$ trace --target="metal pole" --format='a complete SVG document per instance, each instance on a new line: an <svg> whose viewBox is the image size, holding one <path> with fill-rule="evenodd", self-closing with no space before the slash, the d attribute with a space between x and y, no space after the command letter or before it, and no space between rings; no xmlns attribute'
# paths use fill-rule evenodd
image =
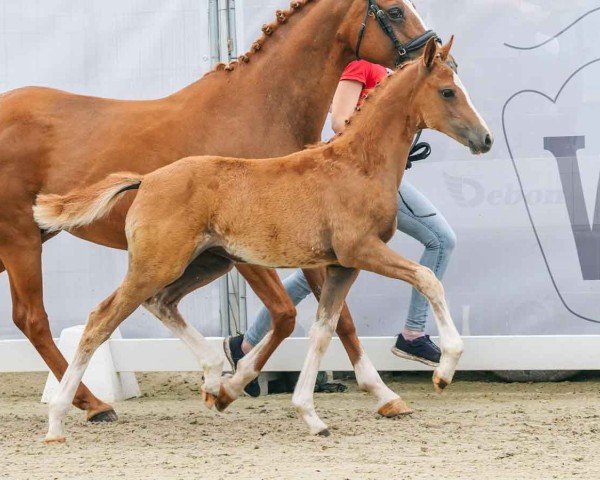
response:
<svg viewBox="0 0 600 480"><path fill-rule="evenodd" d="M209 26L210 51L211 55L211 64L214 65L220 62L219 31L218 4L218 0L209 0L208 6Z"/></svg>
<svg viewBox="0 0 600 480"><path fill-rule="evenodd" d="M229 23L228 0L218 0L218 13L219 35L219 39L220 61L226 62L230 60L230 56L229 52L230 46Z"/></svg>
<svg viewBox="0 0 600 480"><path fill-rule="evenodd" d="M211 45L211 56L213 63L230 61L237 58L237 44L235 14L235 0L209 0L209 17ZM223 337L241 332L246 332L247 324L246 283L242 276L235 269L220 280L220 307L221 329Z"/></svg>
<svg viewBox="0 0 600 480"><path fill-rule="evenodd" d="M228 26L229 38L228 42L229 58L231 60L237 58L237 48L236 21L235 0L228 0Z"/></svg>
<svg viewBox="0 0 600 480"><path fill-rule="evenodd" d="M225 337L230 335L230 327L229 304L229 291L228 287L229 281L229 273L219 279L219 288L220 310L221 334Z"/></svg>

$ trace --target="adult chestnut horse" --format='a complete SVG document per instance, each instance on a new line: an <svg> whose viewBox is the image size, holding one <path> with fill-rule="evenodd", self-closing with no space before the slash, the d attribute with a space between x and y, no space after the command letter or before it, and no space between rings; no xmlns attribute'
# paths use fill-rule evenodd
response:
<svg viewBox="0 0 600 480"><path fill-rule="evenodd" d="M347 129L345 134L328 144L280 158L260 160L214 157L190 157L146 175L115 174L93 186L75 190L65 196L41 195L33 211L40 226L51 231L81 227L105 215L124 191L140 188L125 222L129 249L129 269L120 287L92 312L73 361L60 384L60 390L50 405L48 442L64 442L62 422L94 350L136 309L178 278L202 251L218 248L241 261L268 267L328 267L315 324L311 327L309 351L293 396L293 402L313 434L328 434L328 428L314 410L313 392L320 361L336 328L344 300L360 269L407 281L430 300L439 327L442 357L432 379L439 391L451 382L463 345L446 304L443 287L432 271L399 255L386 246L396 229L397 192L402 180L414 135L419 129L433 128L470 147L473 153L489 152L493 142L490 130L474 108L458 76L447 61L452 42L440 48L432 38L426 46L423 59L412 62L389 79ZM196 345L197 355L205 360L205 387L225 404L240 394L246 382L256 376L256 363L263 349L268 349L275 334L271 331L242 362L234 377L219 386L221 364ZM355 368L358 385L370 390L379 386L378 376L364 353ZM381 400L392 406L402 401L390 389ZM181 337L191 336L192 327L184 327Z"/></svg>
<svg viewBox="0 0 600 480"><path fill-rule="evenodd" d="M75 95L44 88L25 88L6 93L0 99L0 272L7 268L11 289L14 321L32 343L59 380L68 365L53 342L43 302L41 257L42 243L54 235L37 228L30 210L38 193L64 193L76 187L88 185L113 172L128 170L146 174L187 155L209 154L253 158L290 154L318 141L341 71L356 55L391 67L414 56L431 36L409 0L299 0L292 3L290 11L277 11L277 22L263 27L264 34L236 64L225 66L171 96L157 101L118 101ZM215 267L229 265L221 257L208 253L197 258L151 310L170 327L182 322L176 306L181 298L206 282L206 275L218 276ZM296 313L276 273L259 267L239 266L239 270L270 311L274 321L292 329ZM124 219L135 194L128 194L107 218L72 232L76 236L109 247L127 249ZM86 411L88 420L109 421L117 419L112 407L100 401L81 384L73 403ZM349 312L345 311L338 332L354 364L358 358L358 344ZM317 294L323 271L305 272Z"/></svg>

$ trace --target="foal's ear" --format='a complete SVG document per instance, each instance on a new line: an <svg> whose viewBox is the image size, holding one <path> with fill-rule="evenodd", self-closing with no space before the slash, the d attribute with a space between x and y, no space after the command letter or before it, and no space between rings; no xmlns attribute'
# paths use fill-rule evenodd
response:
<svg viewBox="0 0 600 480"><path fill-rule="evenodd" d="M440 52L441 58L443 62L446 62L449 56L452 47L454 42L455 37L456 36L452 35L448 43L442 46L440 50Z"/></svg>
<svg viewBox="0 0 600 480"><path fill-rule="evenodd" d="M423 58L423 63L428 69L432 67L437 53L437 44L435 38L430 38L427 43L424 49Z"/></svg>

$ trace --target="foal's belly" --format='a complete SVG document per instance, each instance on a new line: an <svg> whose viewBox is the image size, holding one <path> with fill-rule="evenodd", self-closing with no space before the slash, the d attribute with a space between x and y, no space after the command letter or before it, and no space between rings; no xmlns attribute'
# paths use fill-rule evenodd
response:
<svg viewBox="0 0 600 480"><path fill-rule="evenodd" d="M329 265L338 263L335 254L331 251L319 248L311 249L303 248L291 242L287 244L276 244L266 242L250 245L242 239L238 241L234 240L225 241L223 248L230 256L230 257L249 264L258 265L271 268L311 268Z"/></svg>

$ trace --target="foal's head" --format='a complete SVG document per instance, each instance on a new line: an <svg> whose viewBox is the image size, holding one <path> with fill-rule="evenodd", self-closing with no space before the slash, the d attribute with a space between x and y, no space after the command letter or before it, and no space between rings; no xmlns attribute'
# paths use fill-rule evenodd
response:
<svg viewBox="0 0 600 480"><path fill-rule="evenodd" d="M453 37L448 44L441 46L431 40L426 46L419 67L421 71L419 78L419 84L416 88L413 103L416 113L419 119L419 127L435 129L451 137L469 148L473 154L487 153L491 148L493 143L493 137L486 123L479 114L471 102L469 95L455 70L455 62L448 56L453 42Z"/></svg>

